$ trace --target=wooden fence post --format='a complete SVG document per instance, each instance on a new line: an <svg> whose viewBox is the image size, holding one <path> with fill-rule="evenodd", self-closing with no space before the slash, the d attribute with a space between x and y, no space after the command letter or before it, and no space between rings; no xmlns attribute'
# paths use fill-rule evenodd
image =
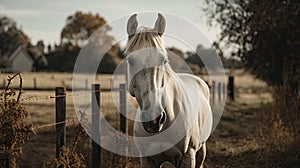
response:
<svg viewBox="0 0 300 168"><path fill-rule="evenodd" d="M126 134L127 130L126 121L126 84L121 84L119 85L120 91L120 118L120 128L121 132Z"/></svg>
<svg viewBox="0 0 300 168"><path fill-rule="evenodd" d="M120 93L119 91L120 97L120 131L126 135L128 134L128 131L126 117L127 110L126 109L126 84L120 84L119 87ZM123 144L125 147L125 151L126 161L127 159L128 149L127 142L124 144ZM127 136L126 137L127 140Z"/></svg>
<svg viewBox="0 0 300 168"><path fill-rule="evenodd" d="M223 83L223 89L222 87L223 97L224 102L226 99L226 85L227 84Z"/></svg>
<svg viewBox="0 0 300 168"><path fill-rule="evenodd" d="M221 100L221 82L218 82L218 101L220 104Z"/></svg>
<svg viewBox="0 0 300 168"><path fill-rule="evenodd" d="M85 89L88 89L88 83L89 83L87 78L86 80L85 78Z"/></svg>
<svg viewBox="0 0 300 168"><path fill-rule="evenodd" d="M228 89L229 96L232 101L234 101L235 97L234 96L234 76L229 76Z"/></svg>
<svg viewBox="0 0 300 168"><path fill-rule="evenodd" d="M101 165L101 156L100 137L100 120L99 115L100 117L100 85L98 84L93 84L92 87L92 168L99 168Z"/></svg>
<svg viewBox="0 0 300 168"><path fill-rule="evenodd" d="M33 87L35 91L37 88L37 79L35 78L33 78Z"/></svg>
<svg viewBox="0 0 300 168"><path fill-rule="evenodd" d="M212 104L216 103L215 102L215 85L216 85L215 81L212 81L212 89L211 87L212 93Z"/></svg>
<svg viewBox="0 0 300 168"><path fill-rule="evenodd" d="M55 88L56 100L55 98L56 102L56 158L59 158L60 156L60 150L66 143L66 133L65 135L66 129L65 125L66 115L66 97L65 88L61 87L57 87Z"/></svg>

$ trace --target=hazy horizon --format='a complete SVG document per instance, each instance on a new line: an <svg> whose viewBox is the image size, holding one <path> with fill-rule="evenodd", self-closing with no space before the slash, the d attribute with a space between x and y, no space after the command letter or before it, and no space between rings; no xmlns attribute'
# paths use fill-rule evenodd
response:
<svg viewBox="0 0 300 168"><path fill-rule="evenodd" d="M88 1L81 0L75 1L69 0L52 2L48 1L43 2L36 0L16 1L18 0L0 0L0 14L8 17L17 22L18 27L21 27L24 32L28 35L34 45L39 40L43 40L46 45L50 45L59 44L60 32L66 24L66 20L68 16L73 15L76 11L91 12L94 14L98 13L100 16L104 17L108 24L113 21L124 16L127 16L133 13L137 13L147 11L152 11L176 15L186 20L194 25L207 36L211 42L215 40L217 35L217 28L209 28L206 23L206 17L201 8L202 0L190 0L186 1L174 0L169 0L161 1L155 0L151 1L141 0L132 0L124 1L120 0L100 1ZM168 47L176 47L183 50L188 50L188 48L180 42L180 39L174 40L168 40L165 45ZM125 30L126 28L124 24L116 26L119 28L115 28L109 33L114 36L115 36L116 31ZM201 39L191 39L192 42L191 47L195 49L197 45L201 43ZM153 23L147 26L153 26L156 16L153 16L152 20L147 22ZM177 31L184 31L184 29L179 26ZM188 36L193 36L188 32L183 32ZM206 42L203 47L211 47ZM124 42L121 42L121 46L124 46Z"/></svg>

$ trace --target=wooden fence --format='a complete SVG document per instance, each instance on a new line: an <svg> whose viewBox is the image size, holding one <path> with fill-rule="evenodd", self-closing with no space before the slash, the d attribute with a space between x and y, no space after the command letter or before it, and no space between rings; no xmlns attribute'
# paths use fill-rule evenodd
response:
<svg viewBox="0 0 300 168"><path fill-rule="evenodd" d="M219 101L223 98L227 96L227 93L230 99L230 100L234 101L234 94L235 96L234 89L235 91L234 84L234 76L229 76L228 79L228 85L227 87L225 83L215 82L217 81L212 81L211 88L212 95L211 99L212 103L214 103L218 100ZM33 77L29 79L28 78L27 83L32 83L25 86L23 86L23 90L51 90L54 88L50 85L44 84L46 83L44 82L49 83L48 81L43 79L39 79L35 77ZM101 78L100 76L96 76L96 83L101 83L102 86L101 90L105 90L109 91L112 81L112 80L108 78L111 76L106 75L105 77L104 75L104 79L99 79ZM66 79L61 77L62 78L57 79L55 78L56 85L62 86L68 90L72 90L72 79L70 78ZM83 86L80 87L82 88L78 88L76 89L86 90L90 88L90 84L91 82L88 78L83 78L84 82ZM4 79L3 78L2 85L0 85L0 89L4 89L6 87L7 81L8 80ZM226 92L226 87L228 91L228 92ZM51 84L53 81L52 79Z"/></svg>
<svg viewBox="0 0 300 168"><path fill-rule="evenodd" d="M101 101L100 98L101 88L99 84L93 84L91 87L92 111L91 109L92 117L92 137L93 137L91 145L92 147L92 168L101 167L101 148L99 144L100 142L100 127L99 129L100 122L99 118L100 110L100 105ZM66 143L66 89L63 87L56 87L55 91L56 117L56 158L60 157L60 150ZM120 109L120 128L119 128L121 132L126 134L128 131L126 120L126 85L121 83L119 87ZM227 84L213 81L211 87L211 103L214 104L218 101L225 100L226 96L226 85Z"/></svg>

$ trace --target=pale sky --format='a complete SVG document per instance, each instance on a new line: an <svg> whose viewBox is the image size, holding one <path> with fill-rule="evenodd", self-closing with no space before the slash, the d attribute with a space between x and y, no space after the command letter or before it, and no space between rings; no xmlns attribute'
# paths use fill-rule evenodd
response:
<svg viewBox="0 0 300 168"><path fill-rule="evenodd" d="M201 31L202 31L211 42L215 40L217 35L217 28L208 28L206 21L206 17L201 8L202 0L96 0L58 0L54 1L36 0L0 0L0 14L5 15L15 20L20 28L21 25L23 31L29 36L34 44L39 40L44 40L45 45L59 43L60 32L64 26L68 16L72 15L77 11L98 13L107 20L108 24L113 21L133 13L137 13L147 11L152 11L177 15L179 17L186 20L197 27ZM174 46L186 50L186 48L181 44L180 39L177 41L169 41L165 44L168 47ZM111 33L114 37L114 31L126 30L125 23L123 23L114 28ZM203 40L191 39L192 43L191 46L194 48ZM178 33L189 35L190 32L186 31L178 26ZM153 16L151 23L154 22L151 26L154 24L156 16ZM208 43L203 46L209 47ZM167 20L167 26L168 24L168 17ZM167 28L166 33L168 30L168 26Z"/></svg>

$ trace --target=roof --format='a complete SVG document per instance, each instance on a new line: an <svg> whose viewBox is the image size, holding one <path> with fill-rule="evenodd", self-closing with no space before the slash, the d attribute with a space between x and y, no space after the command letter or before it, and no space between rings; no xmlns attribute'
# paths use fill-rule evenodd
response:
<svg viewBox="0 0 300 168"><path fill-rule="evenodd" d="M10 61L12 61L20 54L18 53L24 52L24 54L27 58L29 60L33 63L34 63L34 60L30 54L21 46L19 46L11 55L9 58Z"/></svg>

